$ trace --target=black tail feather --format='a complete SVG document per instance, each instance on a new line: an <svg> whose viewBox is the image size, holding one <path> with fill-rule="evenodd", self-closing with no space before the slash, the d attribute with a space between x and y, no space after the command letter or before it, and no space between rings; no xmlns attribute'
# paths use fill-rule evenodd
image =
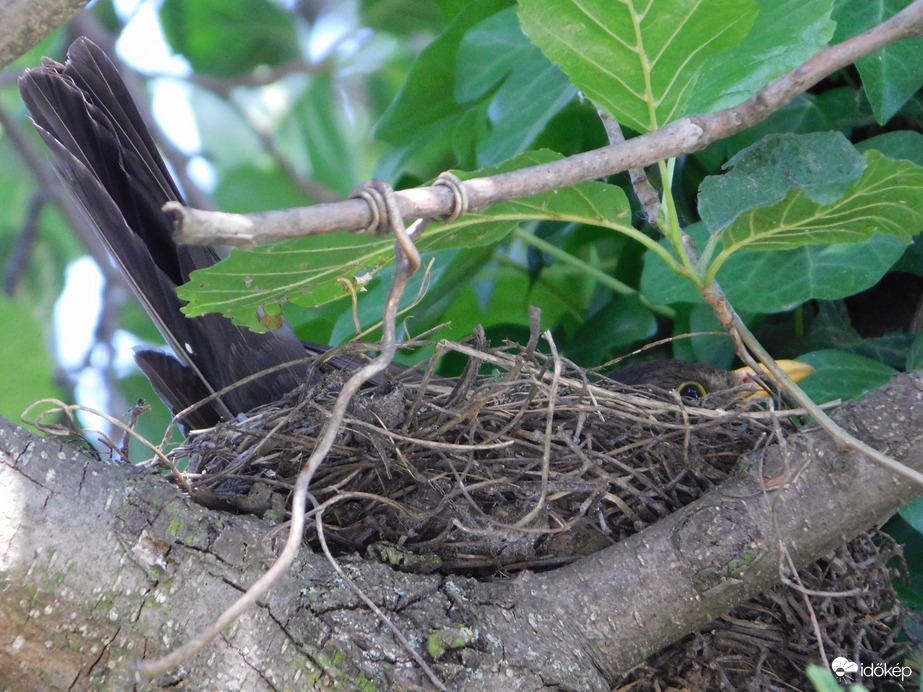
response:
<svg viewBox="0 0 923 692"><path fill-rule="evenodd" d="M142 350L135 357L161 397L177 412L204 396L269 367L303 358L306 352L290 327L268 334L256 334L214 314L192 319L183 316L175 288L188 280L190 271L216 263L218 257L211 248L177 245L173 239L171 222L161 209L165 202L183 200L114 65L100 49L87 39L79 39L70 47L65 65L47 59L40 68L28 70L20 81L20 90L35 123L54 156L62 174L136 294L179 359ZM294 365L239 387L188 422L198 428L276 400L299 384L308 373L305 364Z"/></svg>

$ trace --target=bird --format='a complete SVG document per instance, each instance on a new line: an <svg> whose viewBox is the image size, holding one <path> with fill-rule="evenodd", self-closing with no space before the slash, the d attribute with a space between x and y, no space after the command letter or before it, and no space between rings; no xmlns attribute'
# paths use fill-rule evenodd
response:
<svg viewBox="0 0 923 692"><path fill-rule="evenodd" d="M230 419L260 404L277 399L303 382L308 374L303 344L288 324L273 332L255 333L216 313L192 319L185 316L175 288L187 282L191 271L213 265L220 258L213 248L177 244L172 237L172 223L161 208L168 201L184 201L119 73L104 51L87 38L79 38L70 46L65 64L46 58L40 67L27 70L19 80L20 92L37 129L51 151L59 171L133 291L170 346L174 356L149 348L136 349L135 361L174 414L231 384L273 366L289 363L285 368L244 384L186 416L185 424L193 428L210 427L220 419Z"/></svg>
<svg viewBox="0 0 923 692"><path fill-rule="evenodd" d="M64 64L45 57L41 66L26 70L19 81L20 92L35 125L54 157L61 176L92 222L93 227L141 303L173 351L173 355L147 347L136 348L134 358L164 403L176 414L212 394L264 370L278 366L278 370L242 384L183 417L184 430L207 428L222 420L231 420L257 407L277 401L311 376L306 356L323 352L326 346L302 341L287 323L273 332L255 333L216 313L190 318L183 314L176 288L188 281L191 271L211 266L220 259L214 248L176 244L172 223L162 209L165 202L184 200L114 64L98 45L82 36L70 46ZM666 360L639 364L606 375L607 379L629 386L647 386L676 391L685 399L697 401L716 391L744 385L747 375L696 363Z"/></svg>

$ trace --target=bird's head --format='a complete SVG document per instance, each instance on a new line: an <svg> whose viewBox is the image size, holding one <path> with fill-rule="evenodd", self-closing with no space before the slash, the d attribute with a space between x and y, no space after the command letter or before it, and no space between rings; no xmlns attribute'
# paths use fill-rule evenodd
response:
<svg viewBox="0 0 923 692"><path fill-rule="evenodd" d="M611 379L629 386L652 387L668 391L675 391L685 400L695 402L701 401L707 396L722 392L749 387L752 391L741 391L750 396L768 396L767 391L758 386L758 379L752 369L748 367L730 371L699 363L677 360L664 360L637 364L613 372L606 375ZM793 360L776 361L795 382L800 381L815 371L810 365Z"/></svg>

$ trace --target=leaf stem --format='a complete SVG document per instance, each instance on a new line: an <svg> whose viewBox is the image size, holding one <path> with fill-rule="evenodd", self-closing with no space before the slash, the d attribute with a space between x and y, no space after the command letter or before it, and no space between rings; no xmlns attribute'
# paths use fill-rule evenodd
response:
<svg viewBox="0 0 923 692"><path fill-rule="evenodd" d="M676 210L675 201L672 192L672 188L676 159L672 158L658 162L662 183L662 193L660 227L679 259L680 264L672 268L678 273L686 277L699 289L703 284L703 278L697 268L694 259L695 255L693 247L687 247L686 240L691 240L683 231Z"/></svg>
<svg viewBox="0 0 923 692"><path fill-rule="evenodd" d="M841 427L795 383L762 346L730 304L717 283L711 283L701 289L702 295L711 306L724 327L736 339L741 356L748 365L757 368L760 364L778 381L786 392L815 419L816 423L830 435L842 449L859 452L873 461L895 473L923 486L923 474L916 470L895 460L856 438ZM751 354L758 360L759 364L752 362Z"/></svg>
<svg viewBox="0 0 923 692"><path fill-rule="evenodd" d="M676 315L675 311L669 307L652 303L639 291L569 253L521 228L517 228L513 233L514 237L526 243L564 263L597 280L601 284L619 295L634 296L638 299L640 303L656 314L663 316L669 319L675 319ZM676 265L675 259L670 258L667 264Z"/></svg>

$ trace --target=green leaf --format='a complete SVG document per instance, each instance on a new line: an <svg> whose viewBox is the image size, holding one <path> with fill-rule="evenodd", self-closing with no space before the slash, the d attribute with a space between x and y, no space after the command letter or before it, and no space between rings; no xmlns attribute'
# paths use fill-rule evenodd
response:
<svg viewBox="0 0 923 692"><path fill-rule="evenodd" d="M529 146L546 125L574 96L575 90L558 67L549 62L525 37L507 0L491 0L486 2L471 3L435 41L421 53L397 98L381 118L376 133L378 138L408 149L403 155L417 154L435 142L443 143L448 132L459 161L470 162L471 167L494 164L517 155Z"/></svg>
<svg viewBox="0 0 923 692"><path fill-rule="evenodd" d="M831 300L842 298L866 289L876 284L901 256L905 247L900 240L891 236L877 236L860 243L813 245L771 252L747 251L735 253L724 265L716 277L737 309L768 313L785 311L812 299Z"/></svg>
<svg viewBox="0 0 923 692"><path fill-rule="evenodd" d="M213 196L221 209L233 213L245 213L301 206L307 204L304 193L295 185L290 176L273 161L266 161L267 167L263 168L248 164L241 165L229 171L221 178Z"/></svg>
<svg viewBox="0 0 923 692"><path fill-rule="evenodd" d="M673 358L701 362L725 369L730 369L736 354L733 341L721 325L711 307L703 302L691 304L688 310L680 311L674 324L673 337L683 337L689 334L697 334L690 338L677 338L671 343ZM747 314L741 311L737 311L741 318L747 321Z"/></svg>
<svg viewBox="0 0 923 692"><path fill-rule="evenodd" d="M267 0L238 0L232 3L221 0L197 0L193 3L182 0L165 0L160 9L160 19L167 39L174 51L185 56L196 72L222 78L226 78L248 73L261 66L274 66L294 60L300 56L299 44L292 16L276 4Z"/></svg>
<svg viewBox="0 0 923 692"><path fill-rule="evenodd" d="M508 8L484 20L466 34L459 47L457 59L455 97L461 103L473 102L494 89L487 113L492 127L490 133L477 143L479 165L492 165L521 153L545 127L549 120L561 110L577 92L560 69L546 58L525 36L519 26L514 8Z"/></svg>
<svg viewBox="0 0 923 692"><path fill-rule="evenodd" d="M883 125L903 106L906 101L923 87L923 38L912 37L890 45L856 62L868 98L878 122ZM885 21L909 5L912 0L839 0L834 13L837 24L834 40L839 42L859 34Z"/></svg>
<svg viewBox="0 0 923 692"><path fill-rule="evenodd" d="M567 347L567 354L571 359L585 365L599 363L615 350L621 350L653 337L657 331L657 322L651 310L640 302L637 295L617 295L598 312L582 320L582 325ZM572 285L580 281L580 276L569 276ZM548 270L541 273L544 277ZM569 273L574 274L572 268Z"/></svg>
<svg viewBox="0 0 923 692"><path fill-rule="evenodd" d="M240 112L226 101L213 93L203 89L191 88L190 93L190 103L192 107L201 143L202 153L216 169L219 178L228 171L240 166L249 166L267 159L266 151L255 132L243 119Z"/></svg>
<svg viewBox="0 0 923 692"><path fill-rule="evenodd" d="M180 297L190 302L183 310L191 316L211 312L221 312L243 325L258 329L257 311L260 307L286 301L308 307L320 305L350 295L344 283L357 289L393 260L393 243L391 239L339 233L301 239L245 251L234 250L229 258L210 268L193 272L189 283L179 289ZM468 214L457 222L431 225L416 243L421 253L456 247L488 246L498 243L524 221L550 219L594 224L630 233L630 206L624 192L618 187L591 181L571 188L496 205L484 212ZM492 175L561 158L552 152L531 152L497 167L464 176Z"/></svg>
<svg viewBox="0 0 923 692"><path fill-rule="evenodd" d="M520 325L528 327L528 310L531 305L540 305L542 309L542 325L548 327L557 323L565 314L578 315L583 319L582 307L574 296L555 290L555 282L540 281L531 285L521 267L506 265L491 265L481 271L475 279L464 284L443 315L443 321L452 323L447 329L439 333L439 338L460 339L471 335L473 324L481 324L486 329L499 326Z"/></svg>
<svg viewBox="0 0 923 692"><path fill-rule="evenodd" d="M870 151L865 154L867 165L861 176L846 192L842 199L832 204L820 204L800 188L793 189L783 201L771 207L764 207L745 212L719 234L725 249L717 262L740 249L779 250L796 248L808 244L860 242L879 234L889 234L907 244L923 224L923 169L908 161L892 161L876 151Z"/></svg>
<svg viewBox="0 0 923 692"><path fill-rule="evenodd" d="M597 105L621 123L639 132L651 131L688 113L686 106L704 66L710 58L742 42L756 19L759 5L753 0L632 0L616 3L605 0L574 1L520 0L519 15L524 31L549 59L561 66L573 83Z"/></svg>
<svg viewBox="0 0 923 692"><path fill-rule="evenodd" d="M914 371L923 369L923 331L916 335L908 352L906 366L907 371Z"/></svg>
<svg viewBox="0 0 923 692"><path fill-rule="evenodd" d="M436 0L362 0L359 4L361 26L388 32L397 36L409 37L420 31L438 32L443 28L444 20L442 12Z"/></svg>
<svg viewBox="0 0 923 692"><path fill-rule="evenodd" d="M324 73L313 76L309 86L294 105L291 112L280 128L280 148L287 156L301 163L303 172L345 197L360 179L355 164L358 157L351 144L347 117L342 108L342 100L335 91L331 75Z"/></svg>
<svg viewBox="0 0 923 692"><path fill-rule="evenodd" d="M746 211L775 204L783 199L793 187L802 189L815 201L828 204L838 200L865 168L866 161L842 134L835 131L802 135L786 134L769 135L731 158L724 167L730 171L720 176L710 176L703 181L699 190L699 214L711 232L717 234Z"/></svg>
<svg viewBox="0 0 923 692"><path fill-rule="evenodd" d="M4 296L0 296L0 326L5 337L0 341L0 362L5 364L0 370L0 414L16 422L21 421L21 414L34 402L43 398L61 398L61 393L55 382L55 362L48 350L42 346L46 337L43 324L34 318L32 313L33 305Z"/></svg>
<svg viewBox="0 0 923 692"><path fill-rule="evenodd" d="M811 299L830 300L842 298L868 288L877 283L901 256L905 247L899 239L888 236L878 236L861 243L814 245L772 252L742 251L730 256L717 274L717 278L732 305L738 310L759 313L772 313L786 311ZM642 293L654 304L668 304L681 302L700 303L702 298L690 282L671 271L663 261L651 252L647 252L641 282ZM697 224L686 229L701 249L709 236L703 224Z"/></svg>
<svg viewBox="0 0 923 692"><path fill-rule="evenodd" d="M918 533L923 534L923 497L922 497L900 509L900 514L903 519L915 529Z"/></svg>
<svg viewBox="0 0 923 692"><path fill-rule="evenodd" d="M456 57L461 41L470 28L511 4L510 0L480 0L468 4L447 29L422 51L407 76L403 86L392 104L382 116L376 128L375 136L396 146L419 144L418 139L423 131L440 124L440 129L455 123L467 109L455 101Z"/></svg>
<svg viewBox="0 0 923 692"><path fill-rule="evenodd" d="M873 360L851 353L832 349L812 352L799 356L798 359L815 367L818 371L798 385L816 402L823 403L836 399L852 400L858 398L887 384L896 372L894 369Z"/></svg>
<svg viewBox="0 0 923 692"><path fill-rule="evenodd" d="M830 18L833 0L759 0L760 12L752 29L744 42L710 59L705 65L688 107L688 112L705 113L725 109L742 103L773 79L802 64L825 46L832 36L836 25Z"/></svg>
<svg viewBox="0 0 923 692"><path fill-rule="evenodd" d="M856 147L861 153L873 149L892 159L905 159L923 167L923 134L912 130L901 130L883 133L858 143Z"/></svg>
<svg viewBox="0 0 923 692"><path fill-rule="evenodd" d="M847 132L854 128L872 124L874 119L867 101L859 97L854 87L839 87L816 95L809 93L799 95L789 104L772 113L767 119L744 131L727 139L715 142L697 156L709 170L716 171L730 156L759 141L768 134L785 133L799 134L837 130Z"/></svg>

